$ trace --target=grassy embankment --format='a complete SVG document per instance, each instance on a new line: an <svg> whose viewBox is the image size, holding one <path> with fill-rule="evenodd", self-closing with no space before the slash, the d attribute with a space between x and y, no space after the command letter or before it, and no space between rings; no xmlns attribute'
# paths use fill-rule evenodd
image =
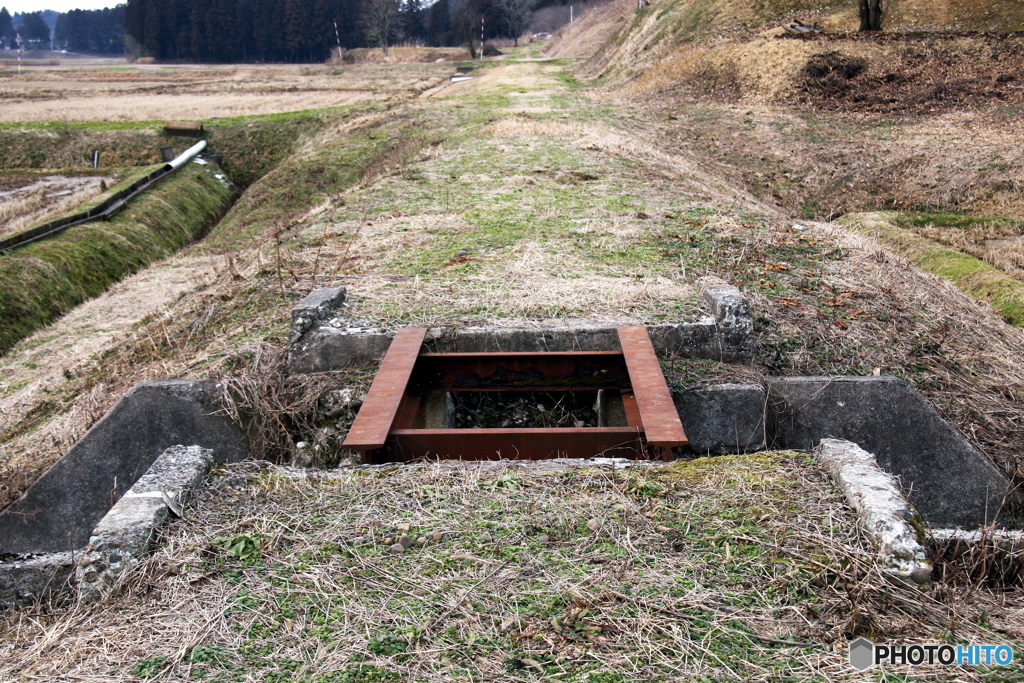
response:
<svg viewBox="0 0 1024 683"><path fill-rule="evenodd" d="M1002 218L990 218L943 214L899 213L872 213L868 214L851 214L840 221L843 225L866 237L877 239L879 243L903 256L925 271L948 279L967 295L991 305L1012 324L1019 327L1024 326L1024 282L985 262L984 258L1005 259L1006 255L999 252L992 254L981 247L971 233L1020 236L1024 224L1020 221ZM919 232L931 235L937 239L921 236ZM942 243L960 246L960 250ZM976 256L964 252L973 251Z"/></svg>
<svg viewBox="0 0 1024 683"><path fill-rule="evenodd" d="M9 350L16 342L36 329L49 323L83 301L102 293L113 283L153 261L167 256L198 237L226 211L233 198L233 188L215 178L208 167L188 166L132 203L129 208L107 222L93 222L74 227L58 236L0 255L0 352Z"/></svg>
<svg viewBox="0 0 1024 683"><path fill-rule="evenodd" d="M372 108L355 107L337 110L253 117L211 123L212 150L223 154L235 177L250 187L206 238L182 255L228 254L228 267L212 275L216 284L183 294L166 314L141 319L135 332L83 363L67 368L62 379L51 381L34 396L32 407L0 429L0 506L19 494L136 381L172 376L221 376L240 372L251 366L255 347L273 346L265 358L272 359L287 333L287 309L305 286L303 270L291 257L289 226L325 200L393 168L436 139L410 119L377 114ZM105 276L100 283L90 269L98 250L85 238L104 235L108 225L76 227L74 259L62 264L71 271L60 284L37 268L46 294L39 296L20 285L25 281L14 273L7 282L14 292L8 306L17 304L41 320L61 313L73 298L99 293L111 280ZM129 233L144 246L140 247L118 234L101 268L112 268L122 261L135 268L145 260L168 255L203 232L182 235L172 226L173 245L133 224ZM150 210L175 221L181 217L166 208L164 199L194 204L184 180L172 179L133 204L114 224ZM26 339L5 358L5 378L35 364L19 356L19 349L33 352L47 337ZM62 252L58 242L27 247L27 254ZM20 393L25 381L8 382L0 391L0 397ZM76 397L91 395L90 411L76 410ZM277 259L273 256L279 239L283 244ZM56 293L58 284L71 294ZM70 279L88 276L85 284ZM217 211L222 216L230 200ZM136 144L126 140L125 150Z"/></svg>

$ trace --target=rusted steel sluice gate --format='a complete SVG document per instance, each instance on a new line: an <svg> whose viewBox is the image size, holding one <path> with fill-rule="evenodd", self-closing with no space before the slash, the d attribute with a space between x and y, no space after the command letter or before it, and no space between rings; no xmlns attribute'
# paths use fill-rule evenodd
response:
<svg viewBox="0 0 1024 683"><path fill-rule="evenodd" d="M521 353L433 353L422 351L427 328L405 328L396 334L344 444L362 452L365 463L402 462L420 458L457 458L469 460L613 457L670 459L672 447L687 445L688 441L646 329L642 325L617 328L622 351ZM416 428L424 421L419 416L429 395L450 392L538 392L605 391L621 402L625 426L561 428Z"/></svg>

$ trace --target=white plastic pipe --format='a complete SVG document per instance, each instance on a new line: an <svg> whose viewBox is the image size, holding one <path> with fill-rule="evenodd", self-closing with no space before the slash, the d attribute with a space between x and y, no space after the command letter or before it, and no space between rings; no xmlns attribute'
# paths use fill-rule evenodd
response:
<svg viewBox="0 0 1024 683"><path fill-rule="evenodd" d="M174 159L168 163L172 170L176 169L185 164L206 148L207 144L206 140L201 140Z"/></svg>

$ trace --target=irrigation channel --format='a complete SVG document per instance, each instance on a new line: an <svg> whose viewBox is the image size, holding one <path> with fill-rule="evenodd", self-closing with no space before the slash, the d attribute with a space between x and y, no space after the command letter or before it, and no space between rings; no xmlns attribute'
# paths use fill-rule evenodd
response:
<svg viewBox="0 0 1024 683"><path fill-rule="evenodd" d="M207 144L205 140L201 140L180 155L163 166L140 178L127 187L114 193L102 202L87 210L52 220L29 230L16 234L0 241L0 254L58 234L75 225L98 219L108 219L125 206L131 199L145 191L183 166L194 158L206 148Z"/></svg>
<svg viewBox="0 0 1024 683"><path fill-rule="evenodd" d="M0 354L5 353L26 336L58 319L78 305L106 291L113 284L157 260L165 258L199 238L231 208L238 192L217 164L196 158L207 146L203 140L179 156L107 198L94 208L41 225L0 242L0 283Z"/></svg>

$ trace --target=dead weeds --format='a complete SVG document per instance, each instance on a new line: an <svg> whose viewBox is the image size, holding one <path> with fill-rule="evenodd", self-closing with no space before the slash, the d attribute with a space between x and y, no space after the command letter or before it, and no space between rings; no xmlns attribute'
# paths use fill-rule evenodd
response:
<svg viewBox="0 0 1024 683"><path fill-rule="evenodd" d="M844 646L851 637L931 642L953 638L986 643L1006 637L1004 621L984 617L1020 610L1019 595L943 587L928 595L883 580L873 550L856 538L852 516L832 486L800 454L778 453L613 470L569 469L501 463L445 464L343 471L324 478L247 462L214 473L211 485L166 532L161 550L123 578L112 594L95 605L41 606L11 614L2 623L0 676L7 678L133 676L174 680L226 677L267 680L529 680L545 677L585 681L692 679L708 676L742 680L807 676L834 681L850 676ZM986 671L956 669L961 680L981 680Z"/></svg>

